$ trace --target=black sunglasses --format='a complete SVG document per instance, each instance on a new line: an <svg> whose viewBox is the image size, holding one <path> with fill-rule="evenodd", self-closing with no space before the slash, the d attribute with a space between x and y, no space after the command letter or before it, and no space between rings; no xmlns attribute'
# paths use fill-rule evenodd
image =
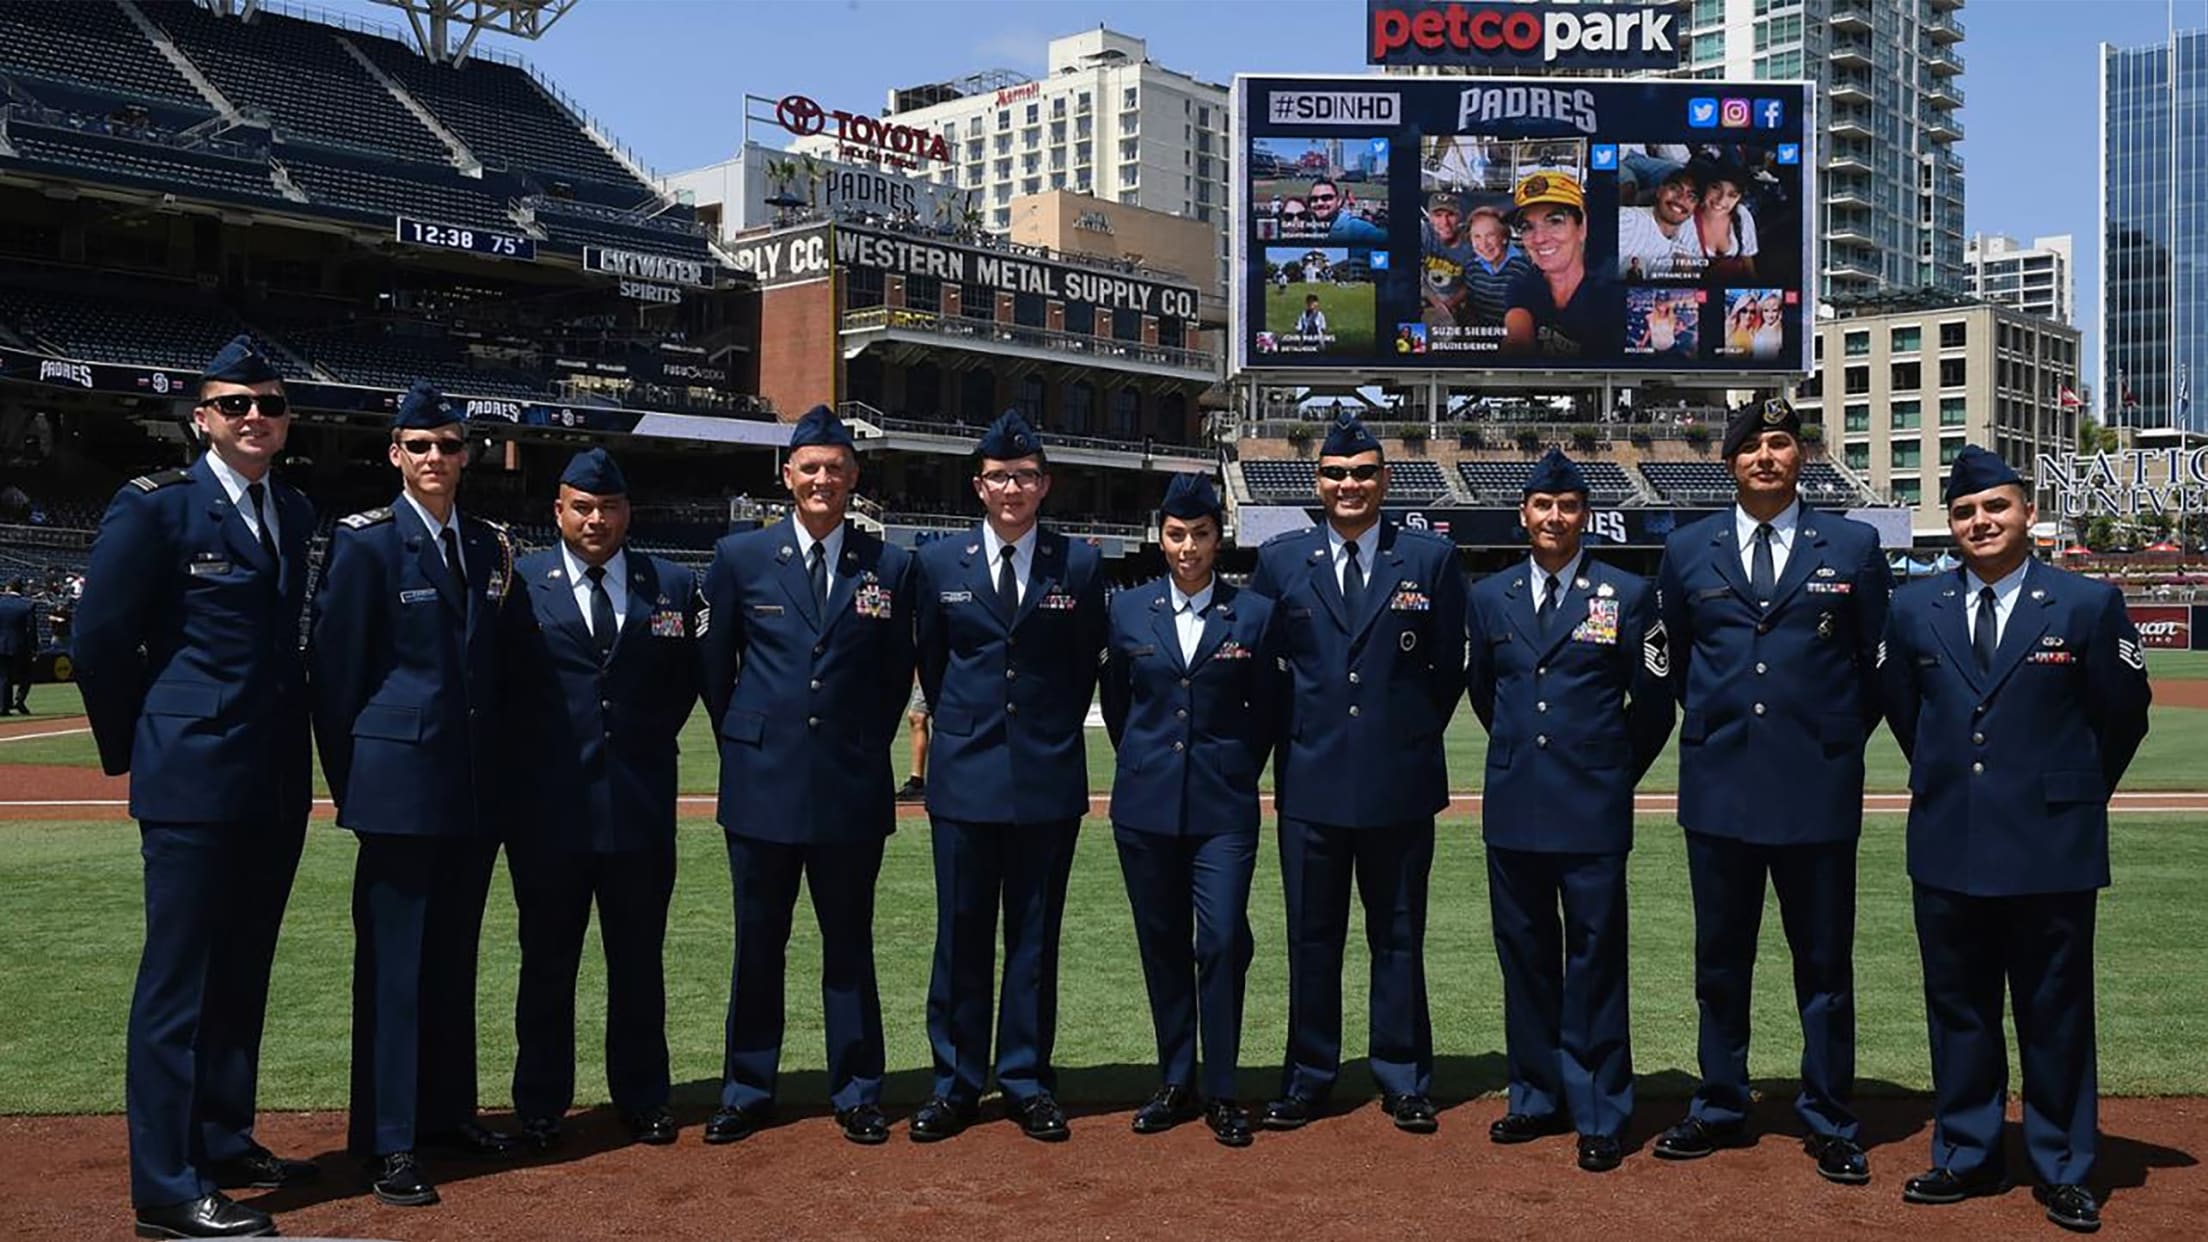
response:
<svg viewBox="0 0 2208 1242"><path fill-rule="evenodd" d="M226 417L234 419L243 418L257 407L264 417L272 419L285 417L289 412L288 398L281 394L225 394L200 401L197 408L213 408Z"/></svg>
<svg viewBox="0 0 2208 1242"><path fill-rule="evenodd" d="M1337 482L1352 479L1362 482L1370 481L1378 477L1383 467L1379 464L1366 463L1353 466L1331 465L1317 467L1317 473L1320 477Z"/></svg>
<svg viewBox="0 0 2208 1242"><path fill-rule="evenodd" d="M434 449L445 457L455 457L464 452L466 447L465 441L454 438L440 438L436 439L422 438L401 441L401 447L410 454L417 457L426 456Z"/></svg>

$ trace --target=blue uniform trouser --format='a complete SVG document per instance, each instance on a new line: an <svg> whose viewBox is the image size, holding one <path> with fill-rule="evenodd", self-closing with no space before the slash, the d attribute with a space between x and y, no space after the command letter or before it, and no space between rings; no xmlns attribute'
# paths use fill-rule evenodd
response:
<svg viewBox="0 0 2208 1242"><path fill-rule="evenodd" d="M1855 1139L1859 1124L1850 1107L1855 1073L1855 1011L1852 974L1857 841L1769 846L1689 831L1685 835L1695 921L1695 987L1700 1019L1698 1058L1702 1082L1694 1096L1689 1115L1713 1126L1736 1126L1745 1120L1749 1096L1748 1058L1752 981L1767 875L1776 894L1793 964L1794 991L1802 1030L1801 1087L1794 1107L1811 1134Z"/></svg>
<svg viewBox="0 0 2208 1242"><path fill-rule="evenodd" d="M1196 836L1158 835L1115 825L1115 839L1128 892L1157 1041L1161 1080L1168 1085L1196 1086L1198 1033L1201 1026L1203 1059L1202 1093L1214 1099L1234 1099L1247 970L1255 950L1247 913L1256 852L1255 830Z"/></svg>
<svg viewBox="0 0 2208 1242"><path fill-rule="evenodd" d="M976 823L931 816L938 920L926 1018L934 1065L933 1092L959 1106L972 1107L986 1088L990 1064L990 986L996 963L996 922L1001 902L1005 956L997 1016L995 1073L999 1086L1016 1105L1057 1089L1052 1057L1055 1039L1060 930L1079 824L1077 819L1037 823Z"/></svg>
<svg viewBox="0 0 2208 1242"><path fill-rule="evenodd" d="M257 1072L271 964L304 837L304 818L264 824L195 824L147 822L140 827L144 865L145 939L129 1016L126 1058L126 1099L133 1203L148 1207L191 1201L216 1188L204 1171L212 1164L245 1155L254 1148Z"/></svg>
<svg viewBox="0 0 2208 1242"><path fill-rule="evenodd" d="M1423 950L1435 826L1431 818L1385 827L1345 828L1282 816L1278 821L1289 952L1289 1029L1282 1094L1312 1100L1325 1099L1339 1074L1342 1014L1341 983L1352 883L1362 899L1370 960L1369 1015L1369 1066L1382 1093L1427 1095L1434 1064Z"/></svg>
<svg viewBox="0 0 2208 1242"><path fill-rule="evenodd" d="M493 836L446 837L360 833L352 905L355 934L349 1151L364 1157L413 1150L421 1139L441 1136L474 1119L478 1097L475 996L481 923L499 843Z"/></svg>
<svg viewBox="0 0 2208 1242"><path fill-rule="evenodd" d="M800 880L808 885L822 939L822 999L831 1105L839 1111L880 1100L885 1054L873 944L874 899L885 839L789 845L724 832L735 904L736 942L725 1031L722 1107L755 1108L774 1100L784 1027L786 952Z"/></svg>
<svg viewBox="0 0 2208 1242"><path fill-rule="evenodd" d="M1509 1112L1539 1118L1567 1116L1580 1134L1620 1138L1633 1109L1633 1078L1628 1005L1626 855L1537 852L1488 847L1487 862L1493 935L1502 975L1509 1077Z"/></svg>
<svg viewBox="0 0 2208 1242"><path fill-rule="evenodd" d="M615 1108L638 1115L666 1105L671 1091L666 1037L663 953L668 910L675 878L675 853L672 838L636 850L597 852L510 845L507 858L518 912L521 959L515 1018L517 1053L512 1081L515 1112L525 1118L561 1118L573 1104L576 1072L575 1019L576 984L593 902L597 905L607 982L605 1033L606 1077Z"/></svg>
<svg viewBox="0 0 2208 1242"><path fill-rule="evenodd" d="M2093 947L2097 894L2094 890L2009 897L1972 897L1919 884L1914 887L1915 919L1923 964L1935 1107L1931 1162L1963 1176L2000 1173L2008 1068L2002 1018L2004 989L2013 1005L2023 1081L2023 1131L2035 1173L2047 1184L2085 1184L2091 1179L2097 1152L2097 1076L2093 984Z"/></svg>

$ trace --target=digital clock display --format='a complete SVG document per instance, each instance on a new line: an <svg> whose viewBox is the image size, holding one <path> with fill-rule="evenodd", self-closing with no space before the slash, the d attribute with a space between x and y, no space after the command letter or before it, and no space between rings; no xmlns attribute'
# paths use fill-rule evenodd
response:
<svg viewBox="0 0 2208 1242"><path fill-rule="evenodd" d="M532 260L536 257L535 241L525 236L478 227L446 224L403 217L396 217L396 241L421 247L472 252L496 257Z"/></svg>

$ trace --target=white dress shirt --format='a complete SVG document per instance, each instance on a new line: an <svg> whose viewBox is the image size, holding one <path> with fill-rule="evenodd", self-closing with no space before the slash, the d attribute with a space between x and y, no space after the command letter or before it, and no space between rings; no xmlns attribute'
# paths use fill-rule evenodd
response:
<svg viewBox="0 0 2208 1242"><path fill-rule="evenodd" d="M1380 522L1375 522L1355 539L1358 549L1358 558L1363 577L1363 585L1369 585L1379 540ZM1327 524L1328 544L1338 588L1344 587L1347 559L1345 548L1348 542L1334 526Z"/></svg>
<svg viewBox="0 0 2208 1242"><path fill-rule="evenodd" d="M1169 592L1174 611L1175 627L1184 659L1184 665L1192 663L1204 626L1204 612L1209 607L1214 596L1216 581L1215 577L1193 595L1185 595L1178 585L1169 578Z"/></svg>
<svg viewBox="0 0 2208 1242"><path fill-rule="evenodd" d="M454 548L461 549L462 564L461 569L465 571L464 540L460 538L457 505L453 507L444 523L436 521L411 493L402 491L402 498L414 511L427 529L431 545L437 550L441 560L445 560L442 534L449 527L455 534Z"/></svg>
<svg viewBox="0 0 2208 1242"><path fill-rule="evenodd" d="M1965 633L1975 636L1981 589L1990 585L1994 590L1995 627L1996 647L2005 637L2006 627L2013 614L2031 563L2028 557L2019 566L1997 581L1989 584L1983 581L1971 570L1964 570L1965 598Z"/></svg>
<svg viewBox="0 0 2208 1242"><path fill-rule="evenodd" d="M588 631L597 638L592 622L592 584L587 575L588 567L563 540L560 549L570 583L570 588ZM625 624L628 601L626 583L625 548L615 552L604 564L604 585L612 606L616 635Z"/></svg>
<svg viewBox="0 0 2208 1242"><path fill-rule="evenodd" d="M844 541L845 523L839 521L826 537L816 540L801 523L793 520L791 524L795 531L800 564L810 580L812 547L816 543L822 544L826 571L832 593L834 576ZM824 607L826 601L815 601Z"/></svg>
<svg viewBox="0 0 2208 1242"><path fill-rule="evenodd" d="M248 529L257 540L260 534L260 522L247 489L251 482L236 471L212 449L205 454L211 472L243 519ZM263 504L271 541L281 547L281 532L277 502L264 474Z"/></svg>
<svg viewBox="0 0 2208 1242"><path fill-rule="evenodd" d="M1019 601L1024 602L1033 566L1038 539L1038 527L1032 526L1011 545L1014 550L1013 563ZM982 527L984 549L988 559L988 576L992 586L997 580L1001 563L1000 549L1006 546L994 529L985 522Z"/></svg>
<svg viewBox="0 0 2208 1242"><path fill-rule="evenodd" d="M1771 541L1774 584L1784 574L1799 523L1801 505L1798 497L1769 522L1773 530ZM1760 522L1736 504L1734 516L1743 571L1752 581L1756 529Z"/></svg>
<svg viewBox="0 0 2208 1242"><path fill-rule="evenodd" d="M1559 582L1558 605L1560 609L1564 594L1568 592L1579 575L1586 555L1582 549L1556 576ZM1548 572L1542 568L1536 560L1529 556L1528 567L1533 588L1532 598L1537 612L1543 600Z"/></svg>

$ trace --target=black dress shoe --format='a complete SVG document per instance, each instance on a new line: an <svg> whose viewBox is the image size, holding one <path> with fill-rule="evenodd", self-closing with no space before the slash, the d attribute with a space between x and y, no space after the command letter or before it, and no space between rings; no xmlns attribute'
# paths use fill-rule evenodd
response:
<svg viewBox="0 0 2208 1242"><path fill-rule="evenodd" d="M678 1135L678 1127L672 1114L666 1107L662 1106L647 1111L623 1114L623 1120L634 1142L647 1145L667 1145L675 1142Z"/></svg>
<svg viewBox="0 0 2208 1242"><path fill-rule="evenodd" d="M1693 1117L1689 1117L1661 1134L1653 1147L1653 1154L1660 1158L1674 1160L1698 1159L1710 1155L1720 1148L1741 1145L1741 1131L1739 1126L1714 1126Z"/></svg>
<svg viewBox="0 0 2208 1242"><path fill-rule="evenodd" d="M941 1096L929 1098L914 1114L909 1124L910 1138L916 1142L935 1142L955 1136L975 1120L977 1110L971 1106L958 1106Z"/></svg>
<svg viewBox="0 0 2208 1242"><path fill-rule="evenodd" d="M2046 1219L2065 1229L2083 1233L2097 1232L2102 1224L2096 1199L2086 1187L2076 1184L2034 1187L2034 1197L2046 1207Z"/></svg>
<svg viewBox="0 0 2208 1242"><path fill-rule="evenodd" d="M1201 1102L1194 1092L1184 1085L1170 1084L1159 1089L1133 1116L1132 1129L1139 1134L1162 1133L1203 1114Z"/></svg>
<svg viewBox="0 0 2208 1242"><path fill-rule="evenodd" d="M1901 1196L1904 1202L1927 1205L1947 1205L1961 1202L1968 1198L1999 1193L2006 1189L2006 1181L1998 1170L1981 1170L1962 1177L1944 1167L1936 1167L1906 1180Z"/></svg>
<svg viewBox="0 0 2208 1242"><path fill-rule="evenodd" d="M1247 1147L1253 1143L1252 1127L1247 1111L1233 1100L1213 1099L1205 1111L1205 1121L1217 1142L1228 1147Z"/></svg>
<svg viewBox="0 0 2208 1242"><path fill-rule="evenodd" d="M1577 1152L1577 1162L1580 1169L1592 1173L1608 1172L1619 1167L1622 1162L1622 1148L1618 1139L1610 1136L1594 1135L1582 1135L1578 1137Z"/></svg>
<svg viewBox="0 0 2208 1242"><path fill-rule="evenodd" d="M219 1188L273 1189L314 1181L320 1177L320 1168L311 1162L281 1158L257 1144L244 1155L213 1165L209 1172Z"/></svg>
<svg viewBox="0 0 2208 1242"><path fill-rule="evenodd" d="M1041 1093L1022 1104L1014 1105L1025 1137L1046 1142L1061 1142L1070 1138L1070 1130L1064 1110L1050 1093Z"/></svg>
<svg viewBox="0 0 2208 1242"><path fill-rule="evenodd" d="M765 1127L771 1116L771 1108L763 1105L749 1108L722 1108L716 1111L706 1124L703 1137L706 1143L716 1145L735 1142L749 1137Z"/></svg>
<svg viewBox="0 0 2208 1242"><path fill-rule="evenodd" d="M439 1202L439 1196L433 1184L422 1173L413 1152L398 1152L376 1158L370 1165L371 1189L377 1200L391 1206L410 1207L431 1205Z"/></svg>
<svg viewBox="0 0 2208 1242"><path fill-rule="evenodd" d="M550 1117L528 1117L521 1120L520 1129L520 1142L524 1147L539 1152L548 1152L557 1148L561 1141L561 1126L558 1119Z"/></svg>
<svg viewBox="0 0 2208 1242"><path fill-rule="evenodd" d="M1540 1138L1569 1132L1570 1124L1557 1115L1540 1116L1516 1113L1509 1113L1490 1124L1489 1136L1492 1143L1507 1145L1528 1142Z"/></svg>
<svg viewBox="0 0 2208 1242"><path fill-rule="evenodd" d="M136 1237L162 1239L256 1237L275 1236L277 1232L270 1215L256 1208L236 1203L218 1192L186 1202L155 1207L141 1207L136 1210L135 1233Z"/></svg>
<svg viewBox="0 0 2208 1242"><path fill-rule="evenodd" d="M1860 1146L1851 1139L1835 1135L1810 1135L1804 1141L1804 1150L1816 1160L1818 1174L1829 1181L1846 1185L1867 1184L1871 1179L1866 1156Z"/></svg>
<svg viewBox="0 0 2208 1242"><path fill-rule="evenodd" d="M1314 1100L1298 1096L1287 1096L1270 1102L1267 1106L1260 1123L1265 1129L1285 1131L1299 1129L1318 1116L1319 1106Z"/></svg>
<svg viewBox="0 0 2208 1242"><path fill-rule="evenodd" d="M887 1142L889 1135L887 1120L881 1109L871 1102L835 1112L835 1119L847 1141L863 1145L877 1145Z"/></svg>
<svg viewBox="0 0 2208 1242"><path fill-rule="evenodd" d="M1432 1134L1438 1129L1437 1109L1427 1096L1415 1094L1383 1095L1382 1108L1399 1130L1415 1134Z"/></svg>
<svg viewBox="0 0 2208 1242"><path fill-rule="evenodd" d="M472 1121L465 1121L453 1128L421 1139L420 1145L448 1153L474 1157L492 1158L510 1155L516 1146L514 1138L503 1132L492 1130Z"/></svg>

